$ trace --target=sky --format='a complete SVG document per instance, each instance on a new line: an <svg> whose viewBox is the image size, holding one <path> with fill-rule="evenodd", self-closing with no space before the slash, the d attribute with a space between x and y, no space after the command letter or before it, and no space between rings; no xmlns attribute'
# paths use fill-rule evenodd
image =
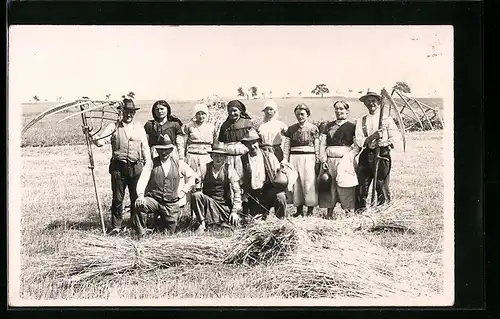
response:
<svg viewBox="0 0 500 319"><path fill-rule="evenodd" d="M35 95L52 101L60 97L66 100L83 96L99 99L110 93L114 99L132 90L138 99L198 99L208 95L235 96L239 85L245 89L256 85L259 93L272 91L274 96L295 95L299 92L308 96L316 84L325 83L332 94L349 95L348 90L359 91L373 90L378 91L383 87L392 87L396 81L408 82L415 97L442 96L453 88L453 30L451 26L10 26L8 36L9 96L16 101L27 101Z"/></svg>

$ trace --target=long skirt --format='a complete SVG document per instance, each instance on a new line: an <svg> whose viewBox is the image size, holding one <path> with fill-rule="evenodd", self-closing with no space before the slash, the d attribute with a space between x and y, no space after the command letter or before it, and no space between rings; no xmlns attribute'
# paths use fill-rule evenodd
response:
<svg viewBox="0 0 500 319"><path fill-rule="evenodd" d="M342 158L333 158L331 157L327 159L328 172L332 177L332 182L331 186L329 190L325 192L319 192L318 195L319 208L334 208L337 203L340 202L342 209L355 209L356 188L357 180L352 187L340 187L338 180L343 178L339 178L339 174L342 174L342 171L339 172L338 167L341 162ZM353 178L356 178L355 174Z"/></svg>
<svg viewBox="0 0 500 319"><path fill-rule="evenodd" d="M310 207L315 207L318 203L318 197L316 185L316 179L314 167L316 162L315 158L315 154L290 154L290 164L296 171L298 175L298 179L294 186L293 193L293 205L296 207L304 205Z"/></svg>

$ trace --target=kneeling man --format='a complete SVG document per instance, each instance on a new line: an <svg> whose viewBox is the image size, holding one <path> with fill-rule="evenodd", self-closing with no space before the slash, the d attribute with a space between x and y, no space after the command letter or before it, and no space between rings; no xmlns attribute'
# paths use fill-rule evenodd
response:
<svg viewBox="0 0 500 319"><path fill-rule="evenodd" d="M239 177L234 168L227 163L227 157L228 153L225 147L221 144L214 144L211 151L208 151L213 161L200 167L201 191L194 192L191 196L191 207L192 211L200 225L196 231L203 231L206 227L214 225L223 226L229 224L237 226L240 219L238 214L241 209L241 193L239 183Z"/></svg>
<svg viewBox="0 0 500 319"><path fill-rule="evenodd" d="M168 136L162 136L159 144L154 146L159 156L153 159L153 161L146 164L139 178L137 185L137 191L138 197L135 203L138 213L133 221L139 237L142 237L146 232L145 224L146 218L146 214L153 214L156 228L160 231L171 234L175 232L180 212L179 203L179 199L187 194L195 184L196 173L183 161L171 156L174 146ZM180 177L184 177L185 183L179 188Z"/></svg>
<svg viewBox="0 0 500 319"><path fill-rule="evenodd" d="M274 154L270 152L263 151L258 147L261 139L257 132L253 129L240 141L248 148L248 152L241 157L243 170L240 174L242 180L243 198L243 208L244 215L256 216L260 213L265 220L271 207L274 207L275 215L279 218L284 218L286 210L286 199L285 190L287 186L286 181L277 181L276 177L281 168L278 160Z"/></svg>

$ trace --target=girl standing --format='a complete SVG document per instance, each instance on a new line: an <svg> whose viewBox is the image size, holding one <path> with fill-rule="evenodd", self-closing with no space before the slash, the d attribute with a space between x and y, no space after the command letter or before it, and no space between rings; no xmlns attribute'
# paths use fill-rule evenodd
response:
<svg viewBox="0 0 500 319"><path fill-rule="evenodd" d="M319 132L318 127L308 121L310 114L310 108L306 105L302 103L295 107L294 112L298 122L288 127L284 133L285 138L283 146L284 159L283 160L285 165L288 161L298 174L298 178L293 189L293 203L297 210L295 216L303 215L303 205L307 206L307 215L312 215L314 208L318 203L318 198L316 186L316 172L319 168Z"/></svg>
<svg viewBox="0 0 500 319"><path fill-rule="evenodd" d="M179 159L184 160L184 133L182 129L182 122L176 117L171 114L171 106L164 100L159 100L154 103L152 107L152 112L153 120L149 120L144 126L148 139L149 145L151 149L151 154L152 158L156 157L156 152L153 146L158 145L162 136L167 135L175 146L174 152L171 154Z"/></svg>
<svg viewBox="0 0 500 319"><path fill-rule="evenodd" d="M346 120L349 113L349 105L344 101L337 101L333 105L336 120L327 123L321 133L320 144L320 156L322 164L322 169L326 169L332 177L331 190L319 193L319 208L327 208L327 218L332 218L334 208L337 202L340 202L342 208L348 213L352 213L355 208L355 192L358 182L355 170L355 165L354 158L359 152L359 148L355 142L355 124Z"/></svg>
<svg viewBox="0 0 500 319"><path fill-rule="evenodd" d="M187 136L186 151L186 163L195 171L200 172L200 168L203 167L212 160L209 153L212 149L212 145L214 142L214 136L215 128L213 124L207 121L207 117L209 113L207 105L203 104L195 104L193 111L194 119L184 126L184 131Z"/></svg>
<svg viewBox="0 0 500 319"><path fill-rule="evenodd" d="M283 156L282 143L283 140L282 135L282 131L286 130L287 126L282 122L278 120L279 113L278 112L278 107L277 103L273 100L268 100L264 105L263 111L264 115L263 123L260 126L258 130L262 140L260 147L264 150L268 151L274 154L280 162L283 160Z"/></svg>

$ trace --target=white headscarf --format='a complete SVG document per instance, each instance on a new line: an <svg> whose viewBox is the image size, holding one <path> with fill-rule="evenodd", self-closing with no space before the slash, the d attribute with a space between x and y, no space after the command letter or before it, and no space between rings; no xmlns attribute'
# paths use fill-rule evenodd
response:
<svg viewBox="0 0 500 319"><path fill-rule="evenodd" d="M272 119L273 120L277 120L279 116L279 112L278 110L279 108L277 102L273 100L267 100L264 104L262 110L263 112L265 108L269 107L276 111Z"/></svg>
<svg viewBox="0 0 500 319"><path fill-rule="evenodd" d="M196 113L198 113L200 111L204 112L208 117L209 113L208 106L205 104L196 104L193 109L193 117L195 117Z"/></svg>

